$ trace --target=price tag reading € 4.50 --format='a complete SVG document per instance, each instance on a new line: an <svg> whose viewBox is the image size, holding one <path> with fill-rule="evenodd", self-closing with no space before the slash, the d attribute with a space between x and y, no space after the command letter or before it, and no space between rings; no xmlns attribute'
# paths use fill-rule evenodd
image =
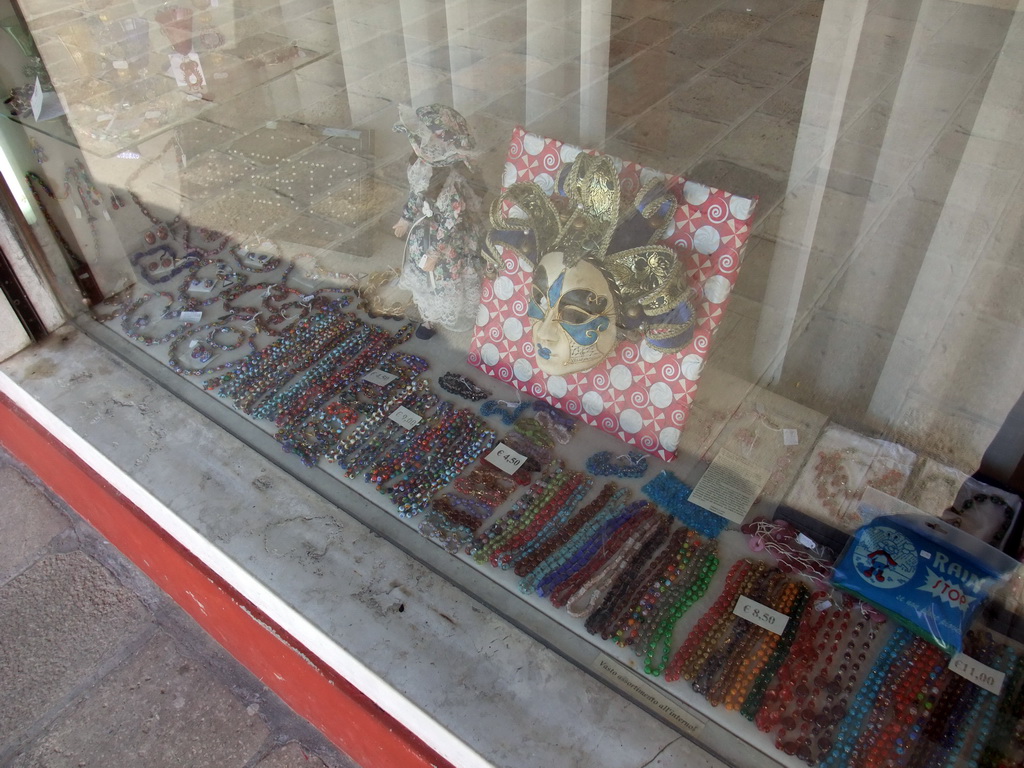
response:
<svg viewBox="0 0 1024 768"><path fill-rule="evenodd" d="M395 375L379 369L374 369L363 376L362 380L379 386L385 386L399 377Z"/></svg>
<svg viewBox="0 0 1024 768"><path fill-rule="evenodd" d="M498 445L484 458L490 463L502 470L508 474L514 474L525 462L527 457L519 453L502 443L498 443Z"/></svg>
<svg viewBox="0 0 1024 768"><path fill-rule="evenodd" d="M414 427L422 421L422 417L410 410L404 407L400 407L389 416L390 420L398 424L407 430Z"/></svg>
<svg viewBox="0 0 1024 768"><path fill-rule="evenodd" d="M789 619L787 615L778 612L745 596L741 595L738 599L733 613L775 634L781 635L785 629Z"/></svg>
<svg viewBox="0 0 1024 768"><path fill-rule="evenodd" d="M1000 694L1004 683L1005 673L988 666L973 658L963 653L957 653L951 660L949 666L950 670L986 690L996 695Z"/></svg>

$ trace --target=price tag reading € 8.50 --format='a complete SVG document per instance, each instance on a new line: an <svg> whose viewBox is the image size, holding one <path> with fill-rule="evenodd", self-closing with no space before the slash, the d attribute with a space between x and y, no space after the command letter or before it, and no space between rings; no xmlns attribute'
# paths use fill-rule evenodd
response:
<svg viewBox="0 0 1024 768"><path fill-rule="evenodd" d="M778 612L745 596L741 595L738 599L733 613L775 634L781 635L785 629L789 619L787 615Z"/></svg>
<svg viewBox="0 0 1024 768"><path fill-rule="evenodd" d="M973 658L963 653L957 653L951 660L949 666L950 670L993 694L999 695L1004 684L1005 673L988 666Z"/></svg>
<svg viewBox="0 0 1024 768"><path fill-rule="evenodd" d="M515 451L503 443L500 443L484 458L490 463L502 470L508 474L514 474L525 462L527 457Z"/></svg>
<svg viewBox="0 0 1024 768"><path fill-rule="evenodd" d="M410 410L404 407L399 407L396 411L389 415L390 420L398 424L407 430L413 428L422 421L422 417Z"/></svg>

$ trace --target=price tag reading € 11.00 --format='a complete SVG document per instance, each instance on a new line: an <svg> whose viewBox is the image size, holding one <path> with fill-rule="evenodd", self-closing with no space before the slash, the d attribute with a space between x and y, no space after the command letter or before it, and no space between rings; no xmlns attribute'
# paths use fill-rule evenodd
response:
<svg viewBox="0 0 1024 768"><path fill-rule="evenodd" d="M514 474L525 462L527 457L519 453L502 443L498 443L498 445L484 458L490 463L502 470L508 474Z"/></svg>
<svg viewBox="0 0 1024 768"><path fill-rule="evenodd" d="M738 599L733 613L775 634L781 635L785 629L789 619L787 615L778 612L745 596L741 595Z"/></svg>
<svg viewBox="0 0 1024 768"><path fill-rule="evenodd" d="M404 407L399 407L396 411L389 415L389 419L398 424L407 430L413 428L422 421L422 417L410 410Z"/></svg>
<svg viewBox="0 0 1024 768"><path fill-rule="evenodd" d="M365 375L361 380L380 386L385 386L399 377L395 375L379 369L374 369Z"/></svg>
<svg viewBox="0 0 1024 768"><path fill-rule="evenodd" d="M963 653L957 653L951 660L949 666L950 670L986 690L996 695L1000 694L1004 683L1005 673L988 666L973 658Z"/></svg>

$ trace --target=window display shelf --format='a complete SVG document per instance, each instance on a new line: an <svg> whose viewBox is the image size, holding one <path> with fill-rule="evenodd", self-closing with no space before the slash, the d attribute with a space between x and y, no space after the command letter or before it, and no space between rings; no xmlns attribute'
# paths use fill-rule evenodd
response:
<svg viewBox="0 0 1024 768"><path fill-rule="evenodd" d="M799 0L583 0L200 1L160 6L21 2L34 43L64 101L74 138L4 134L12 164L31 187L56 245L46 260L85 290L91 317L71 298L68 366L51 343L7 363L10 386L46 408L157 499L156 514L310 642L344 674L458 764L563 765L565 748L583 765L643 765L685 736L734 766L986 765L1023 759L1024 668L1014 627L1024 612L1024 567L1010 573L1020 555L1022 442L1008 425L1021 409L1019 209L1024 202L1024 143L1010 106L1019 102L1020 14L972 3ZM912 530L872 534L882 514L918 513L924 544L904 545ZM919 638L882 616L932 596ZM963 562L931 546L939 536L965 544ZM910 572L936 575L928 589L909 588ZM990 595L999 608L972 613Z"/></svg>

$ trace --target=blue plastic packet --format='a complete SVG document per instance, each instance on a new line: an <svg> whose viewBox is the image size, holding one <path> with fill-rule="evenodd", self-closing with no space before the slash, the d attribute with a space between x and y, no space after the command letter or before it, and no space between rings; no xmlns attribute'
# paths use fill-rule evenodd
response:
<svg viewBox="0 0 1024 768"><path fill-rule="evenodd" d="M834 585L876 606L914 632L952 654L961 651L963 637L978 610L994 588L1017 564L1013 559L996 549L936 518L925 515L900 514L877 517L856 531L836 564L833 580Z"/></svg>

